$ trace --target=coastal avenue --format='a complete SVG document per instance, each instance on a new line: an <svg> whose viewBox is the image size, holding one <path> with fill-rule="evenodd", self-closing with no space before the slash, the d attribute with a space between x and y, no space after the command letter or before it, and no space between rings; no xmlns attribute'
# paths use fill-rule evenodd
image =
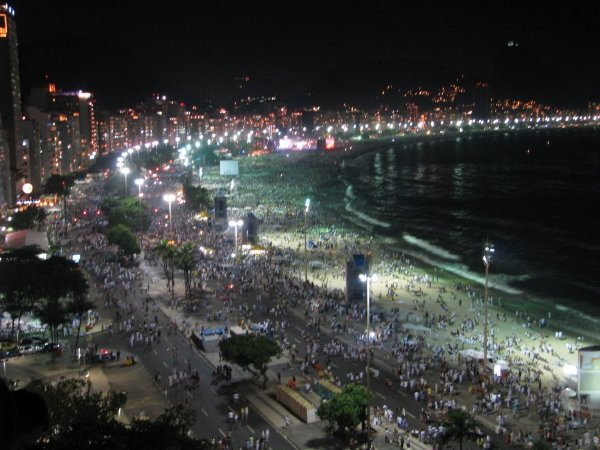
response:
<svg viewBox="0 0 600 450"><path fill-rule="evenodd" d="M428 278L416 270L405 275L406 287L395 287L399 301L386 301L385 289L393 281L384 264L371 268L381 276L373 297L373 327L381 334L388 323L408 324L419 317L431 331L421 340L395 326L393 339L375 343L372 364L378 375L372 379L374 417L380 417L384 404L394 413L405 410L409 430L421 430L426 441L448 405L464 405L476 414L483 432L501 445L503 437L495 435L496 419L511 410L501 404L498 416L481 401L481 392L468 387L474 382L468 378L471 366L454 371L461 344L480 346L481 311L469 287ZM193 431L204 437L221 437L229 431L228 413L239 406L233 404L233 395L237 390L250 407L249 422L230 427L236 446L269 427L271 448L306 448L320 439L333 440L323 434L323 423L303 425L293 416L290 428L282 428L285 410L264 392L256 389L248 374L235 370L231 383L224 381L217 385L210 385L212 371L218 362L214 354L203 355L189 348L189 341L179 333L168 334L166 330L177 328L184 331L218 325L224 321L207 321L207 312L215 313L224 306L219 299L210 295L232 279L226 268L217 268L219 262L229 266L234 243L221 234L203 228L202 241L215 244L218 259L200 262L201 270L208 276L207 289L196 313L186 313L170 307L172 297L166 292L160 264L143 262L141 284L149 287L152 310L155 302L163 335L159 343L154 343L149 351L136 344L131 351L148 370L148 377L161 373L161 386L149 389L149 398L162 396L174 364L185 367L185 359L191 362L192 370L199 370L202 381L197 389L187 390L180 386L165 389L172 405L185 400L198 413L199 421ZM311 271L309 279L315 285L303 286L301 279L295 284L285 278L285 270L296 270L297 278L303 278L304 252L299 252L290 265L272 266L264 260L243 261L244 284L248 289L234 299L233 305L247 304L241 315L247 318L251 312L253 323L269 319L271 324L282 321L284 316L273 316L273 309L288 302L285 341L296 348L299 361L289 367L286 357L272 365L269 375L272 387L280 372L282 384L295 375L299 390L317 373L309 363L308 376L302 375L300 370L304 354L310 360L307 344L312 341L318 361L326 366L329 358L334 376L344 384L356 379L365 381L364 343L358 340L366 327L365 304L351 304L348 310L339 310L343 304L318 287L327 274L332 285L341 281L327 267L340 268L339 260L333 267L325 260L323 272ZM564 365L568 357L561 346L547 337L524 340L537 330L529 327L526 336L513 337L511 330L519 329L514 321L493 313L489 324L496 337L495 342L514 342L503 350L510 355L523 373L523 382L538 390L534 374L539 364L536 358L526 359L534 351ZM173 206L172 214L165 214L168 206L162 199L163 193L177 186L157 183L145 188L145 197L158 211L154 218L157 226L148 233L175 233L183 240L198 238L198 230L191 229L182 205ZM294 246L303 241L302 233L271 232L268 228L263 234L276 245ZM532 433L538 429L537 404L526 410L518 411L518 426ZM97 335L99 345L128 349L125 332L118 332L111 338L105 332ZM146 293L138 291L134 300L117 290L111 293L136 305L139 320L152 320L154 311L147 317L143 315ZM78 196L73 208L93 209L98 193L92 183L89 195ZM335 329L340 351L335 355L322 354L324 349L331 346L334 318L345 327ZM74 246L81 238L89 249L90 231L80 224L72 232ZM384 428L396 427L383 421L374 434L376 448L384 448ZM183 282L176 279L177 298L182 296ZM353 245L356 237L341 242L340 247ZM103 316L113 318L115 309L103 310ZM412 264L400 259L400 271ZM239 309L226 313L230 321ZM430 353L421 359L421 347ZM275 289L270 295L264 290L265 286ZM176 362L173 356L173 347L178 348ZM557 375L544 369L544 376ZM501 386L491 385L491 389L500 391ZM480 319L479 328L472 319ZM329 251L330 259L338 252ZM552 354L545 349L552 344ZM414 441L413 448L423 445ZM323 257L329 252L320 250Z"/></svg>
<svg viewBox="0 0 600 450"><path fill-rule="evenodd" d="M232 424L227 418L230 410L238 414L240 405L233 402L234 392L242 393L243 403L249 404L245 396L256 395L248 379L250 375L236 370L232 383L222 382L217 385L209 384L216 363L214 358L207 358L199 351L189 345L189 340L181 333L176 331L175 321L180 312L168 307L171 297L165 290L159 265L153 265L143 262L141 270L148 275L149 295L162 311L159 321L163 332L159 343L154 343L150 350L135 347L131 350L125 338L118 345L113 337L102 335L94 338L95 343L101 347L119 347L132 352L152 376L160 373L162 388L156 388L154 395L165 395L173 405L184 401L197 412L199 419L193 430L198 436L219 438L230 434L235 442L245 442L249 435L257 435L261 430L270 429L270 444L272 448L298 448L285 437L296 433L296 440L302 439L302 428L308 427L313 429L317 426L302 425L294 418L294 428L281 430L278 423L282 421L281 409L260 411L250 402L251 412L247 421ZM297 308L288 315L289 323L286 329L285 340L295 347L300 355L305 352L304 346L307 336L320 336L319 342L321 347L330 346L332 339L326 326L316 327L306 325L301 309ZM372 387L377 399L392 405L406 408L406 415L411 423L418 417L418 407L405 392L391 388L383 382L392 373L385 373L381 365L373 364L380 367L377 371L380 375L373 380ZM201 382L197 388L188 390L181 386L166 388L168 378L174 368L181 369L188 361L193 370L199 370ZM304 389L306 383L315 376L311 369L309 377L302 374L297 364L289 365L288 357L271 366L270 377L273 381L280 373L283 384L292 376L297 377L299 389ZM347 360L338 356L331 356L331 366L338 374L355 374L357 379L364 370L364 363L351 359ZM265 312L274 307L277 299L269 300L265 297L252 319L257 322L272 319ZM238 301L239 305L256 303L257 291L246 292ZM204 312L190 315L189 320L198 325L215 326L206 322ZM224 279L208 283L215 290ZM142 304L146 294L139 292L136 300ZM160 206L161 195L154 195L155 206ZM138 314L139 321L145 320L152 316ZM178 217L168 213L169 224ZM175 286L181 290L182 280L178 279ZM113 315L113 311L107 310L102 315ZM176 359L173 355L174 347L178 349ZM321 364L326 365L325 358L320 358ZM350 380L342 379L344 384Z"/></svg>

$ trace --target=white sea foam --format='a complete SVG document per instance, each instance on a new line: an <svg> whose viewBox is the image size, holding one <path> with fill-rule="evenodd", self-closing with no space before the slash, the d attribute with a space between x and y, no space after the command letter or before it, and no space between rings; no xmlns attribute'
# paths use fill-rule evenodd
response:
<svg viewBox="0 0 600 450"><path fill-rule="evenodd" d="M460 260L460 257L449 252L442 248L436 246L432 244L425 240L421 239L408 234L404 234L403 239L413 245L423 249L432 254L441 258L449 260L456 261Z"/></svg>
<svg viewBox="0 0 600 450"><path fill-rule="evenodd" d="M472 281L483 286L485 280L482 274L470 271L466 265L453 263L446 261L441 261L435 258L430 254L420 252L412 250L403 249L403 253L429 265L436 267L444 271L455 274L462 278ZM527 279L527 275L519 276L514 276L503 274L493 273L488 276L488 286L504 293L518 295L524 292L514 288L508 284L512 281Z"/></svg>
<svg viewBox="0 0 600 450"><path fill-rule="evenodd" d="M346 193L344 201L345 203L345 210L356 217L362 221L367 223L371 225L375 225L380 227L387 228L391 227L390 223L379 220L364 213L356 209L352 206L352 202L356 199L355 194L354 196L352 185L348 185L346 189Z"/></svg>

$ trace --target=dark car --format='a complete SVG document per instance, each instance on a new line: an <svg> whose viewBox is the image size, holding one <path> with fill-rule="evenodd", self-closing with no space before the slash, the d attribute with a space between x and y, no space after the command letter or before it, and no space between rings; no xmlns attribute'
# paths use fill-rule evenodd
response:
<svg viewBox="0 0 600 450"><path fill-rule="evenodd" d="M0 340L0 353L3 355L7 355L2 359L7 359L5 358L13 356L17 356L20 354L17 342L10 340Z"/></svg>
<svg viewBox="0 0 600 450"><path fill-rule="evenodd" d="M61 343L58 343L46 342L43 346L42 352L54 352L58 354L62 354L64 347Z"/></svg>
<svg viewBox="0 0 600 450"><path fill-rule="evenodd" d="M49 341L45 338L34 336L26 338L21 340L19 346L19 350L22 354L26 354L39 353L44 351L44 346Z"/></svg>

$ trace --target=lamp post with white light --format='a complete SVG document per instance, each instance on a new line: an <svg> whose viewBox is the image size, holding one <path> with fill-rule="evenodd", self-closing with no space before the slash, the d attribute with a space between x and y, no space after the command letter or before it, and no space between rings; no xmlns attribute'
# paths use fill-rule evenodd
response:
<svg viewBox="0 0 600 450"><path fill-rule="evenodd" d="M163 200L167 202L168 202L169 208L169 227L172 231L172 220L171 205L173 201L174 201L176 197L175 194L169 193L163 195Z"/></svg>
<svg viewBox="0 0 600 450"><path fill-rule="evenodd" d="M236 273L239 277L238 269L237 265L239 260L238 249L238 227L240 227L244 224L242 220L231 220L229 222L229 226L233 226L235 232L234 236L235 242L235 253L236 269ZM237 305L237 324L240 325L240 319L239 315L240 311L240 306L242 305ZM233 299L233 292L232 297Z"/></svg>
<svg viewBox="0 0 600 450"><path fill-rule="evenodd" d="M487 239L483 246L483 261L485 268L484 300L484 321L483 338L484 368L487 364L488 338L488 283L489 267L492 261L494 253L494 246Z"/></svg>
<svg viewBox="0 0 600 450"><path fill-rule="evenodd" d="M305 202L305 209L304 214L305 212L304 229L304 250L305 256L304 254L305 270L305 281L307 281L308 264L307 233L307 221L310 203L310 199L308 197Z"/></svg>
<svg viewBox="0 0 600 450"><path fill-rule="evenodd" d="M229 226L233 226L235 231L235 253L237 259L238 247L238 227L240 227L244 224L242 220L236 220L238 221L231 220L233 221L229 221Z"/></svg>
<svg viewBox="0 0 600 450"><path fill-rule="evenodd" d="M144 179L142 178L137 178L134 183L138 186L139 192L138 194L139 198L139 209L140 229L140 233L142 233L142 228L143 230L142 223L142 206L141 202L142 196L141 188L144 183Z"/></svg>
<svg viewBox="0 0 600 450"><path fill-rule="evenodd" d="M123 175L124 175L125 185L125 197L127 197L127 175L132 171L127 167L122 167L120 170Z"/></svg>
<svg viewBox="0 0 600 450"><path fill-rule="evenodd" d="M366 282L367 318L367 363L366 365L367 389L370 396L371 391L371 365L370 342L371 338L370 323L370 291L372 282L377 280L377 274L362 274L358 276L362 282ZM370 413L370 402L367 402L367 448L371 449L371 436Z"/></svg>

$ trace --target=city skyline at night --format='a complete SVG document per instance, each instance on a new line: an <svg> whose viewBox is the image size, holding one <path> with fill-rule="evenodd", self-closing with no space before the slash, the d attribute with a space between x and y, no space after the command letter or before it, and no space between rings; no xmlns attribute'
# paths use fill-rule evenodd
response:
<svg viewBox="0 0 600 450"><path fill-rule="evenodd" d="M520 3L516 9L508 5L484 7L470 2L459 7L429 3L399 7L366 8L358 3L341 7L309 3L284 5L276 3L213 5L159 5L150 9L139 2L116 3L98 2L31 5L17 0L13 5L17 11L24 89L39 84L45 75L52 81L71 90L81 89L97 93L98 100L110 106L122 106L141 100L153 92L163 92L191 103L207 100L222 104L240 96L240 86L255 95L273 95L286 100L305 95L331 71L347 65L362 64L368 68L370 61L405 61L409 69L412 62L432 64L435 72L438 67L484 81L498 71L499 55L510 43L521 46L529 57L542 67L544 75L555 76L572 100L583 104L597 99L600 89L596 81L600 75L600 66L594 55L598 39L588 11L561 6L541 10L532 2Z"/></svg>

